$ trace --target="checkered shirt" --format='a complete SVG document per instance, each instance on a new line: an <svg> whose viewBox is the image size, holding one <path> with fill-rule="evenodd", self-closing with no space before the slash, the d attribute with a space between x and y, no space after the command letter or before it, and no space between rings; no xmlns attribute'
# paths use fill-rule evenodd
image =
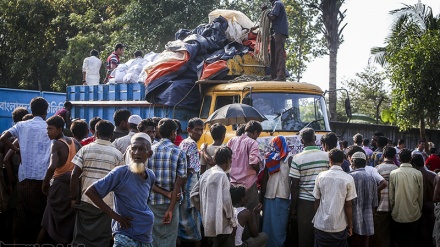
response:
<svg viewBox="0 0 440 247"><path fill-rule="evenodd" d="M177 177L185 178L187 174L187 162L185 154L180 148L173 144L170 140L166 138L162 138L160 141L152 146L153 155L148 161L148 168L152 170L155 174L156 178L156 185L167 191L172 191ZM150 197L150 205L157 205L170 203L170 199L158 193L152 191Z"/></svg>

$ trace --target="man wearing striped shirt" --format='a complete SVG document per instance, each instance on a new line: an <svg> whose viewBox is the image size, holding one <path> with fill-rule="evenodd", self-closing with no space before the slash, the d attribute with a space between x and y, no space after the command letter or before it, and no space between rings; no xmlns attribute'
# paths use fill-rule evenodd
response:
<svg viewBox="0 0 440 247"><path fill-rule="evenodd" d="M298 242L299 246L313 246L314 242L314 228L312 221L315 213L314 208L315 199L313 193L315 185L315 180L318 174L329 169L329 161L328 154L320 149L320 147L316 146L316 138L314 130L310 128L305 128L300 133L301 141L304 146L304 150L300 153L294 156L291 163L290 173L291 181L291 197L290 216L291 220L297 219L298 226Z"/></svg>
<svg viewBox="0 0 440 247"><path fill-rule="evenodd" d="M106 120L100 120L96 126L96 140L92 143L80 149L71 162L76 164L71 176L70 193L72 204L77 213L73 239L72 244L76 245L95 246L109 246L112 238L111 217L97 207L89 197L85 193L88 187L100 179L104 177L113 169L118 166L123 165L122 153L111 145L111 140L113 133L114 125L110 122ZM113 193L109 193L103 200L110 208L113 208Z"/></svg>
<svg viewBox="0 0 440 247"><path fill-rule="evenodd" d="M374 214L374 229L375 231L374 236L371 240L375 246L390 246L391 242L390 241L391 210L389 204L389 196L388 186L382 190L379 203L377 210ZM396 155L396 151L394 147L386 147L383 154L384 158L384 162L379 165L375 167L380 175L388 182L391 171L398 169L398 166L394 164L394 159Z"/></svg>

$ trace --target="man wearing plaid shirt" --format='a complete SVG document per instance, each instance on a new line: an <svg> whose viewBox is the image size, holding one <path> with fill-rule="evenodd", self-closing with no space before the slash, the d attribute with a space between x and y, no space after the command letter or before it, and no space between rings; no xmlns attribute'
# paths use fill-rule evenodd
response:
<svg viewBox="0 0 440 247"><path fill-rule="evenodd" d="M153 155L148 161L148 168L154 171L156 178L156 182L150 197L150 201L149 205L154 215L153 236L153 240L154 246L162 246L167 247L176 245L177 233L179 221L179 208L175 206L180 189L183 185L187 175L187 162L185 154L181 149L174 145L174 140L177 134L177 125L172 119L164 118L158 124L158 128L162 139L152 147Z"/></svg>

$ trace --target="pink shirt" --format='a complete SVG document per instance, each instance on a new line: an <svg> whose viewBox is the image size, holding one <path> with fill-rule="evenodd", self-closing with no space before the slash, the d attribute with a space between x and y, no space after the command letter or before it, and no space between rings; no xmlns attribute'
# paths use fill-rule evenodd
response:
<svg viewBox="0 0 440 247"><path fill-rule="evenodd" d="M227 146L231 148L233 153L232 156L232 161L230 175L231 180L231 184L236 185L242 185L249 189L257 180L257 173L250 164L259 164L261 159L259 153L258 142L249 137L245 134L233 138L228 141ZM261 163L260 168L261 170Z"/></svg>

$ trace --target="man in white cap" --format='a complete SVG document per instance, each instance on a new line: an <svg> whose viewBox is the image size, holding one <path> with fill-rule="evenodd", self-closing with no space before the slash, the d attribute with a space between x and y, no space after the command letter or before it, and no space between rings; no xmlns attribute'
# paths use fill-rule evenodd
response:
<svg viewBox="0 0 440 247"><path fill-rule="evenodd" d="M369 246L369 236L374 235L373 208L378 207L377 185L373 177L367 173L365 169L366 163L366 156L364 152L355 152L351 157L351 163L354 169L350 174L354 179L357 197L352 200L353 233L353 235L348 239L350 246Z"/></svg>
<svg viewBox="0 0 440 247"><path fill-rule="evenodd" d="M129 128L129 132L128 135L118 138L113 141L112 146L119 150L123 155L130 144L131 137L135 134L139 132L137 127L138 125L142 120L142 118L138 115L131 115L128 119Z"/></svg>
<svg viewBox="0 0 440 247"><path fill-rule="evenodd" d="M114 241L114 246L152 246L153 239L152 234L154 217L153 213L147 203L152 188L156 180L154 172L146 167L146 162L152 156L151 145L148 135L142 136L132 136L131 141L130 162L126 165L117 167L101 179L92 184L85 193L99 208L112 218L112 226ZM114 204L113 208L109 207L102 199L112 191L114 192Z"/></svg>

